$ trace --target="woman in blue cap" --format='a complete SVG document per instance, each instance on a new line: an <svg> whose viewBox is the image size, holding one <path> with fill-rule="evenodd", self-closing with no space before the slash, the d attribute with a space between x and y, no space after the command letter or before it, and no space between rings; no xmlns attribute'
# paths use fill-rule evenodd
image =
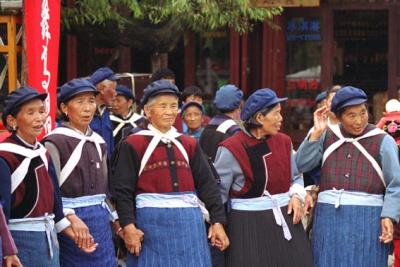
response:
<svg viewBox="0 0 400 267"><path fill-rule="evenodd" d="M200 103L193 101L192 102L188 102L183 105L181 109L182 118L187 127L186 131L182 133L186 135L194 137L198 141L204 129L202 125L202 119L205 112L204 108Z"/></svg>
<svg viewBox="0 0 400 267"><path fill-rule="evenodd" d="M400 167L398 159L398 148L392 137L368 122L367 96L363 90L348 86L337 91L332 101L331 110L339 121L339 127L328 126L328 108L320 108L314 114L314 129L308 138L304 140L296 154L296 159L299 170L303 172L311 169L322 162L318 199L316 207L313 228L312 245L314 261L314 266L387 266L388 256L393 235L393 223L399 221L400 213Z"/></svg>
<svg viewBox="0 0 400 267"><path fill-rule="evenodd" d="M302 206L306 193L303 186L303 181L297 170L292 153L292 144L289 137L279 132L282 123L281 108L280 103L287 100L287 98L278 98L272 89L260 89L253 93L245 103L241 113L241 118L244 122L245 130L223 141L218 149L215 161L215 166L220 177L220 184L223 201L230 207L227 232L232 244L226 252L226 266L308 266L312 265L311 253L305 232L300 222L303 214Z"/></svg>
<svg viewBox="0 0 400 267"><path fill-rule="evenodd" d="M91 83L83 79L74 79L61 86L60 92L58 96L58 105L64 117L64 121L61 125L46 136L44 143L53 160L60 188L63 204L68 213L75 233L80 239L77 243L85 243L91 235L98 246L92 254L86 254L79 251L70 240L60 236L60 266L116 266L116 261L110 222L117 219L106 202L106 196L108 192L107 163L107 151L104 139L90 128L89 125L93 118L96 108L96 89ZM120 225L115 225L116 230Z"/></svg>
<svg viewBox="0 0 400 267"><path fill-rule="evenodd" d="M18 254L23 266L59 266L59 252L56 232L66 234L69 238L76 240L69 221L64 215L58 183L53 164L47 151L36 139L42 132L46 116L45 107L43 102L48 94L40 94L33 88L26 86L12 92L6 99L2 117L4 125L12 132L11 136L4 140L0 145L0 196L5 214L9 222L9 227L19 252ZM79 247L87 251L93 251L93 246L90 242Z"/></svg>
<svg viewBox="0 0 400 267"><path fill-rule="evenodd" d="M166 80L160 80L152 83L145 88L142 103L146 115L150 123L148 129L144 129L130 135L121 145L113 178L111 183L116 201L116 205L124 235L124 241L129 252L127 266L174 266L178 267L197 266L211 266L210 254L201 210L198 199L204 202L209 214L211 225L209 235L212 244L223 250L229 245L223 226L225 222L225 214L216 182L207 160L195 140L179 133L172 126L178 113L178 97L180 93L177 87Z"/></svg>

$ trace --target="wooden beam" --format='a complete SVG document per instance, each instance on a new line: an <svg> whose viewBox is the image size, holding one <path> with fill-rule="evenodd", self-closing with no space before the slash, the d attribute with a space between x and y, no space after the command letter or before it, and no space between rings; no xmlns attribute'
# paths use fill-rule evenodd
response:
<svg viewBox="0 0 400 267"><path fill-rule="evenodd" d="M239 56L240 52L239 39L239 34L232 29L230 29L230 83L239 86L240 77L239 76Z"/></svg>
<svg viewBox="0 0 400 267"><path fill-rule="evenodd" d="M8 86L9 84L8 90L11 91L15 90L17 87L17 54L16 33L16 17L14 16L10 16L10 21L7 25L7 38L9 50L7 62L8 64Z"/></svg>
<svg viewBox="0 0 400 267"><path fill-rule="evenodd" d="M333 53L334 48L333 46L334 40L333 33L334 35L333 20L333 10L329 8L322 8L322 43L321 66L321 81L320 83L323 89L333 84Z"/></svg>
<svg viewBox="0 0 400 267"><path fill-rule="evenodd" d="M195 36L194 32L190 31L189 31L185 33L184 48L184 85L185 87L196 84L195 83L196 61L195 40Z"/></svg>
<svg viewBox="0 0 400 267"><path fill-rule="evenodd" d="M246 94L249 93L248 84L247 74L248 56L248 35L244 33L241 37L241 49L240 68L240 87L242 91Z"/></svg>

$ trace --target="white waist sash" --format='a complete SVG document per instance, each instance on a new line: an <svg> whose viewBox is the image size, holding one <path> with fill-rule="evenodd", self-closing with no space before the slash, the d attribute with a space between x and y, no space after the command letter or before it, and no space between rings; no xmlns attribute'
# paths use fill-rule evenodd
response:
<svg viewBox="0 0 400 267"><path fill-rule="evenodd" d="M104 194L96 194L98 195L85 196L74 198L67 198L63 197L62 200L64 208L72 209L86 207L100 205L108 211L110 221L114 221L119 218L117 213L113 208L109 207L108 203L106 201L106 195Z"/></svg>
<svg viewBox="0 0 400 267"><path fill-rule="evenodd" d="M353 191L349 191L332 189L332 190L323 191L318 194L318 198L317 203L333 204L337 209L340 205L346 205L369 206L383 206L384 195L378 194L370 194L363 192Z"/></svg>
<svg viewBox="0 0 400 267"><path fill-rule="evenodd" d="M54 214L49 214L51 215L46 214L45 216L31 218L15 219L10 219L9 222L8 227L10 231L17 231L40 232L46 232L47 239L49 251L51 258L53 258L53 254L52 243L58 246L57 237L55 231Z"/></svg>
<svg viewBox="0 0 400 267"><path fill-rule="evenodd" d="M268 210L272 210L274 215L275 220L277 224L282 227L285 239L290 241L292 238L289 228L286 222L280 207L287 206L290 200L290 196L288 192L279 194L263 196L263 197L244 199L231 199L231 208L236 210L257 211Z"/></svg>
<svg viewBox="0 0 400 267"><path fill-rule="evenodd" d="M191 193L177 194L166 194L148 193L139 194L136 198L136 208L144 208L148 207L157 208L200 208L203 215L203 218L207 221L209 221L209 213L202 202L198 198L195 194Z"/></svg>

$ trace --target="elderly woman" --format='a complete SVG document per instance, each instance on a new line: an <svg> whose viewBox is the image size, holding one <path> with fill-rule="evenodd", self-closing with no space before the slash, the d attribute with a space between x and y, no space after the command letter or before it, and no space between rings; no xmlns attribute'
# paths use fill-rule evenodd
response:
<svg viewBox="0 0 400 267"><path fill-rule="evenodd" d="M92 236L98 245L96 251L90 254L83 253L76 248L70 240L60 236L60 260L61 266L117 266L116 262L110 222L116 220L109 211L111 210L106 203L106 195L108 191L107 154L106 144L103 138L89 127L96 110L96 89L89 81L82 79L74 79L61 86L58 98L58 104L65 117L65 122L48 134L43 142L48 150L53 160L59 184L64 207L69 209L72 227L77 235L84 238ZM116 231L119 226L116 221L114 227Z"/></svg>
<svg viewBox="0 0 400 267"><path fill-rule="evenodd" d="M72 230L70 221L64 216L59 187L52 160L44 147L36 139L42 132L46 117L44 101L48 94L40 94L33 88L26 86L11 93L6 99L2 119L4 124L12 132L11 136L4 140L0 145L0 196L6 217L9 221L9 228L18 249L18 256L24 266L44 266L55 267L59 266L59 252L56 232L65 234L70 238L77 241L76 236ZM79 245L84 251L94 251L94 244L89 241Z"/></svg>
<svg viewBox="0 0 400 267"><path fill-rule="evenodd" d="M230 209L227 232L232 243L226 254L226 266L308 266L312 265L311 253L305 232L300 222L302 215L302 203L306 195L302 180L298 173L292 154L292 144L289 137L279 132L282 120L280 103L287 100L287 98L278 98L272 89L261 89L253 93L246 102L241 113L241 118L244 122L245 130L227 139L221 143L216 155L215 166L221 180L220 184L223 201L228 203Z"/></svg>
<svg viewBox="0 0 400 267"><path fill-rule="evenodd" d="M202 119L205 112L204 113L204 108L200 103L196 102L192 101L194 102L189 102L185 103L181 109L182 118L185 123L187 127L187 131L183 132L185 133L183 134L194 137L198 141L204 129L202 125Z"/></svg>
<svg viewBox="0 0 400 267"><path fill-rule="evenodd" d="M172 127L178 112L178 96L180 92L176 86L165 80L160 80L152 83L145 88L142 102L146 116L150 122L148 129L144 129L132 134L122 143L117 160L116 168L112 183L116 205L124 235L125 244L130 253L127 262L129 266L211 266L210 254L201 210L198 202L198 198L203 201L210 214L210 221L211 225L208 236L212 244L223 250L229 245L223 226L226 221L225 214L215 179L206 158L194 138L182 135Z"/></svg>
<svg viewBox="0 0 400 267"><path fill-rule="evenodd" d="M325 107L318 109L314 114L314 131L304 140L296 154L296 160L300 171L308 171L322 162L321 175L319 181L320 191L314 217L312 246L314 259L314 266L387 266L388 256L393 235L393 222L398 222L400 214L400 167L398 157L398 149L392 137L368 122L367 95L360 89L348 86L341 89L337 92L332 101L331 110L339 121L338 127L328 126L328 111Z"/></svg>

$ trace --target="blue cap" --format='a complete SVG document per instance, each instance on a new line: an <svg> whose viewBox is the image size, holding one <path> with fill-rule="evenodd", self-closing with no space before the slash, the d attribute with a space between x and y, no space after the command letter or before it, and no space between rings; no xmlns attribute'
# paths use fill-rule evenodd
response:
<svg viewBox="0 0 400 267"><path fill-rule="evenodd" d="M323 91L317 95L315 99L315 100L317 104L324 100L327 96L327 91Z"/></svg>
<svg viewBox="0 0 400 267"><path fill-rule="evenodd" d="M241 112L241 120L246 121L258 112L268 107L273 105L287 100L289 98L278 98L275 92L272 90L268 88L263 88L265 89L259 89L256 91L247 99Z"/></svg>
<svg viewBox="0 0 400 267"><path fill-rule="evenodd" d="M189 108L191 106L195 106L199 108L201 110L202 114L205 114L205 110L203 106L199 103L194 101L191 101L186 103L182 106L181 110L181 114L184 114L187 108Z"/></svg>
<svg viewBox="0 0 400 267"><path fill-rule="evenodd" d="M178 97L182 94L181 93L177 87L173 84L167 80L161 79L163 80L158 80L151 83L145 88L143 92L143 96L141 100L141 104L144 105L146 104L150 97L153 97L160 94L165 93L169 93L177 95Z"/></svg>
<svg viewBox="0 0 400 267"><path fill-rule="evenodd" d="M332 100L331 106L331 110L333 113L337 113L337 112L345 107L362 104L363 103L367 102L368 100L367 96L363 90L350 86L340 88L335 95Z"/></svg>
<svg viewBox="0 0 400 267"><path fill-rule="evenodd" d="M107 79L108 80L114 81L117 80L117 79L114 73L110 68L106 67L104 67L97 69L91 76L89 79L89 80L92 84L96 86L99 83Z"/></svg>
<svg viewBox="0 0 400 267"><path fill-rule="evenodd" d="M129 88L127 86L118 84L116 88L117 95L122 95L128 98L129 99L133 99L134 101L135 97L133 95L132 90Z"/></svg>
<svg viewBox="0 0 400 267"><path fill-rule="evenodd" d="M216 93L214 100L214 105L215 105L217 109L224 111L229 111L237 109L240 105L240 103L243 97L243 92L238 88L234 85L230 84L220 87L219 89Z"/></svg>
<svg viewBox="0 0 400 267"><path fill-rule="evenodd" d="M37 90L29 86L24 86L10 93L6 98L4 102L4 107L2 117L3 125L6 126L7 124L6 120L7 116L11 114L16 115L14 112L25 103L31 100L35 99L39 99L43 101L47 98L47 93L38 93Z"/></svg>
<svg viewBox="0 0 400 267"><path fill-rule="evenodd" d="M96 95L98 93L96 89L92 83L85 79L74 79L64 84L60 87L60 91L57 98L58 106L62 103L67 101L73 97L81 93L88 92L92 92Z"/></svg>

